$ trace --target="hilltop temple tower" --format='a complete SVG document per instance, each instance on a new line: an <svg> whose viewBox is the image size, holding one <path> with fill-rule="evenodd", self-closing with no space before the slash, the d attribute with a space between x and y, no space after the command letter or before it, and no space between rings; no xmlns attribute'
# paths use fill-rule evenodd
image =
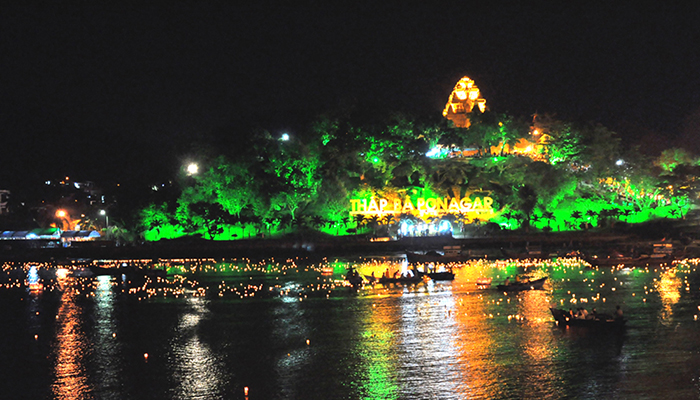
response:
<svg viewBox="0 0 700 400"><path fill-rule="evenodd" d="M443 116L452 121L456 127L464 128L468 128L471 123L468 115L476 105L483 114L486 108L486 100L482 98L479 90L472 79L465 76L459 80L450 95L447 103L443 112Z"/></svg>

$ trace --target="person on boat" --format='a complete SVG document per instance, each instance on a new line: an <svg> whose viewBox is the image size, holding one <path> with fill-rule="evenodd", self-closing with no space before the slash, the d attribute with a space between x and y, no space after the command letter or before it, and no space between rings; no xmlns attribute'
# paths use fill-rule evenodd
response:
<svg viewBox="0 0 700 400"><path fill-rule="evenodd" d="M597 312L595 307L594 307L589 315L589 319L597 319Z"/></svg>
<svg viewBox="0 0 700 400"><path fill-rule="evenodd" d="M511 281L510 283L510 277L506 277L505 281L504 282L504 286L506 286L510 285Z"/></svg>
<svg viewBox="0 0 700 400"><path fill-rule="evenodd" d="M519 275L515 275L515 283L517 284L521 283L521 280Z"/></svg>
<svg viewBox="0 0 700 400"><path fill-rule="evenodd" d="M589 315L588 311L584 308L581 308L581 319L588 319L588 315Z"/></svg>
<svg viewBox="0 0 700 400"><path fill-rule="evenodd" d="M615 315L615 319L622 319L623 317L623 312L619 305L617 305L616 308Z"/></svg>
<svg viewBox="0 0 700 400"><path fill-rule="evenodd" d="M569 314L570 318L574 318L575 316L572 308L569 309Z"/></svg>

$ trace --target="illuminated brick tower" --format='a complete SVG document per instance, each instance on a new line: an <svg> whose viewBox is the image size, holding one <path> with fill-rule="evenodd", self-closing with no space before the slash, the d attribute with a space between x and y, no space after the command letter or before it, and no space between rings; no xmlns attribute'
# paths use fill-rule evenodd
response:
<svg viewBox="0 0 700 400"><path fill-rule="evenodd" d="M456 127L467 128L471 125L468 115L476 105L481 112L484 112L486 108L486 100L482 98L479 90L472 79L465 76L458 81L450 96L443 112L443 116L452 121Z"/></svg>

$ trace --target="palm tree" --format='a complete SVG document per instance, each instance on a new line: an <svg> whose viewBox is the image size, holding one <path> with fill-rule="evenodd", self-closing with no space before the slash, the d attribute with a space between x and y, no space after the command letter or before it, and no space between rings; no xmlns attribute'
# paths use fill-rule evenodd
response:
<svg viewBox="0 0 700 400"><path fill-rule="evenodd" d="M379 222L380 218L375 214L376 215L372 215L367 219L367 223L372 227L373 233L376 237L377 233L377 226Z"/></svg>
<svg viewBox="0 0 700 400"><path fill-rule="evenodd" d="M324 218L318 215L314 215L311 219L312 225L317 229L322 226L324 226L326 221L325 222Z"/></svg>
<svg viewBox="0 0 700 400"><path fill-rule="evenodd" d="M436 183L438 187L447 188L451 188L455 197L460 197L461 193L461 186L467 183L469 179L468 176L468 165L461 161L453 160L444 160L438 168L437 173L437 181Z"/></svg>
<svg viewBox="0 0 700 400"><path fill-rule="evenodd" d="M582 215L582 214L580 211L576 210L571 213L571 216L572 220L577 221L581 219ZM576 225L572 225L577 229L579 228L579 225L577 223Z"/></svg>
<svg viewBox="0 0 700 400"><path fill-rule="evenodd" d="M550 223L551 225L551 222L554 218L554 213L550 211L545 211L544 213L543 211L542 217L547 220L547 227L551 228Z"/></svg>
<svg viewBox="0 0 700 400"><path fill-rule="evenodd" d="M593 226L593 223L588 221L591 221L591 218L595 218L599 215L598 214L596 211L592 210L588 210L585 214L587 218L588 219L587 224L591 224L589 225Z"/></svg>

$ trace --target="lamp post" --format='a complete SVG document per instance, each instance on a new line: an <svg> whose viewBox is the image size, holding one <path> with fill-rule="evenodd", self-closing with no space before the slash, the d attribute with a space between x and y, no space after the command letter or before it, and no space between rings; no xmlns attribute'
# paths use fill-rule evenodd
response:
<svg viewBox="0 0 700 400"><path fill-rule="evenodd" d="M190 176L195 175L198 173L199 167L197 163L191 163L186 166L187 175Z"/></svg>
<svg viewBox="0 0 700 400"><path fill-rule="evenodd" d="M105 230L107 230L109 226L109 221L108 216L106 210L100 210L100 215L104 216L105 218Z"/></svg>
<svg viewBox="0 0 700 400"><path fill-rule="evenodd" d="M66 230L66 225L70 230L70 224L68 220L68 213L67 211L62 209L58 209L55 213L55 215L60 223L61 227L60 228L64 230Z"/></svg>

